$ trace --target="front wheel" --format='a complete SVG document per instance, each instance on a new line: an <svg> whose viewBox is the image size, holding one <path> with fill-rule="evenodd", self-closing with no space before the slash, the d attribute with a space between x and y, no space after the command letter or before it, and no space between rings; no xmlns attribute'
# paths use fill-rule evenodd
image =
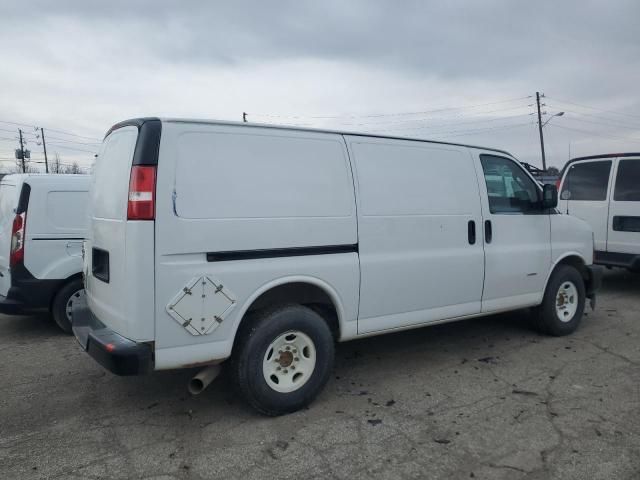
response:
<svg viewBox="0 0 640 480"><path fill-rule="evenodd" d="M545 333L556 336L568 335L576 330L581 321L583 315L586 297L584 281L579 271L570 265L561 265L553 272L544 295L543 302L535 311L539 328Z"/></svg>
<svg viewBox="0 0 640 480"><path fill-rule="evenodd" d="M52 304L51 311L52 316L58 326L66 333L72 333L72 312L74 304L80 301L84 298L84 287L81 279L74 279L67 283L59 290L54 299Z"/></svg>
<svg viewBox="0 0 640 480"><path fill-rule="evenodd" d="M259 314L248 320L246 325L240 329L231 362L233 377L241 393L248 403L263 414L274 416L296 411L311 403L326 384L332 369L334 357L334 341L329 327L324 319L313 310L301 305L287 305Z"/></svg>

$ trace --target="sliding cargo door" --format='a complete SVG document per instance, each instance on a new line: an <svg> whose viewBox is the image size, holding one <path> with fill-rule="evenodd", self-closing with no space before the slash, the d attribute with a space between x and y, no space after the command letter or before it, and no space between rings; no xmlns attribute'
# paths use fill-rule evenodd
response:
<svg viewBox="0 0 640 480"><path fill-rule="evenodd" d="M466 149L422 142L346 136L354 172L358 205L358 224L361 283L358 334L429 323L434 321L480 313L484 268L484 255L481 236L481 212L478 182L472 157Z"/></svg>

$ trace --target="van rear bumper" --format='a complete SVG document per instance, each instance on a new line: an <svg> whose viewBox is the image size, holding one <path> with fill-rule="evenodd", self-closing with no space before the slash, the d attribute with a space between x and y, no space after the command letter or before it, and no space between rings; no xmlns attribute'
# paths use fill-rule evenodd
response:
<svg viewBox="0 0 640 480"><path fill-rule="evenodd" d="M84 302L82 305L74 305L72 315L72 327L74 335L84 350L96 361L106 369L117 375L125 376L146 374L153 370L153 347L147 343L138 343L122 336L106 327L90 310Z"/></svg>
<svg viewBox="0 0 640 480"><path fill-rule="evenodd" d="M6 296L0 296L0 313L9 314L25 314L37 310L48 309L56 293L66 281L63 279L39 279L33 276L29 270L22 264L14 266L11 270L11 286L8 291Z"/></svg>
<svg viewBox="0 0 640 480"><path fill-rule="evenodd" d="M28 313L27 311L28 309L22 301L11 298L11 291L9 291L7 296L0 296L0 313L10 315L16 315Z"/></svg>

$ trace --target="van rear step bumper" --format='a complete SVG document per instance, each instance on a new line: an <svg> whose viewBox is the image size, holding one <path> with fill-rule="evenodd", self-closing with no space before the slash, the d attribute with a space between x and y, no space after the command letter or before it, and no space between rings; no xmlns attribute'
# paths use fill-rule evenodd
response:
<svg viewBox="0 0 640 480"><path fill-rule="evenodd" d="M96 361L106 369L117 375L125 376L146 374L153 370L153 350L151 345L146 343L139 343L126 338L107 328L89 309L84 302L82 305L74 305L72 315L72 328L77 340L85 351Z"/></svg>

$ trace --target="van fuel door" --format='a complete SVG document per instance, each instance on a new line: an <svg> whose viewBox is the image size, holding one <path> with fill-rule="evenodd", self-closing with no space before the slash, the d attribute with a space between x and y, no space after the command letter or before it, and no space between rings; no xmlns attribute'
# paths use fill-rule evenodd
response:
<svg viewBox="0 0 640 480"><path fill-rule="evenodd" d="M222 322L235 305L236 301L232 294L221 282L204 275L193 279L179 291L166 308L170 316L191 334L195 336L208 334L214 331Z"/></svg>
<svg viewBox="0 0 640 480"><path fill-rule="evenodd" d="M69 241L66 245L66 249L67 255L71 256L72 257L78 257L82 256L83 248L83 241Z"/></svg>

